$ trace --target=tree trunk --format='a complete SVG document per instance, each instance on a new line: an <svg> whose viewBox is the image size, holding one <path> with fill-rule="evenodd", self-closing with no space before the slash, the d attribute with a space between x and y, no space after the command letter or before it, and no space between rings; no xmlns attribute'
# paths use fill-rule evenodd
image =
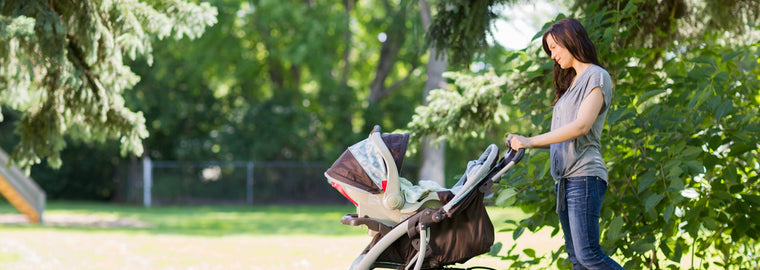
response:
<svg viewBox="0 0 760 270"><path fill-rule="evenodd" d="M440 184L445 187L445 142L431 143L431 139L427 137L423 140L422 149L422 162L419 174L419 179L432 180ZM446 69L447 63L443 53L439 58L437 50L431 47L427 68L427 80L423 98L425 101L430 90L437 89L445 87L445 82L442 75ZM420 0L420 8L424 26L426 30L431 22L431 18L430 7L426 0Z"/></svg>
<svg viewBox="0 0 760 270"><path fill-rule="evenodd" d="M394 89L386 87L386 80L393 69L393 65L397 62L399 53L405 41L406 31L406 14L407 10L403 3L396 12L390 5L386 5L388 14L393 14L390 19L392 20L387 31L387 38L383 43L381 49L380 56L374 80L370 83L370 89L369 104L377 104Z"/></svg>

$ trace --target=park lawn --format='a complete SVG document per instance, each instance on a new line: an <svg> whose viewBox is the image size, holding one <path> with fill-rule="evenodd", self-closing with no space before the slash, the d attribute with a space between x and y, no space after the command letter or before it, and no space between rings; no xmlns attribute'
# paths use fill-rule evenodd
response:
<svg viewBox="0 0 760 270"><path fill-rule="evenodd" d="M0 269L346 269L371 239L362 228L340 225L340 219L344 214L355 212L354 206L172 206L145 208L138 206L111 204L67 202L49 202L44 214L45 224L36 225L14 222L0 224ZM547 229L538 233L525 243L519 243L519 248L534 248L540 255L555 249L561 244L559 236L551 238ZM521 211L511 208L488 207L488 211L497 229L506 227L502 221L508 219L518 220L526 216ZM483 265L502 269L508 266L498 258L483 255L469 261L466 265ZM0 203L0 216L18 216L11 205ZM512 246L511 233L497 233L497 241L504 242L505 249Z"/></svg>
<svg viewBox="0 0 760 270"><path fill-rule="evenodd" d="M49 202L43 215L44 227L51 227L61 229L99 231L97 230L118 231L137 231L158 234L176 234L217 236L241 234L256 235L293 235L303 234L326 235L349 235L353 232L340 227L340 219L344 214L355 210L351 205L341 206L330 205L324 206L287 206L277 205L255 206L159 206L148 208L140 206L117 204L81 202ZM0 213L17 213L9 204L0 204Z"/></svg>

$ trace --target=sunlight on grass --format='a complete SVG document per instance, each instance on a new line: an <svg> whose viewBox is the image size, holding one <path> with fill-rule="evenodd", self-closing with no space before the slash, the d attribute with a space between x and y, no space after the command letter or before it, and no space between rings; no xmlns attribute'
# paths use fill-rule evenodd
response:
<svg viewBox="0 0 760 270"><path fill-rule="evenodd" d="M146 208L139 206L112 204L71 202L49 202L43 218L45 222L42 226L68 230L107 230L111 231L116 230L153 233L219 236L240 234L261 235L300 235L353 236L366 235L366 229L341 224L340 220L346 213L355 213L355 209L352 205L342 206L281 206L277 205L259 206L169 206ZM497 232L505 227L504 220L519 220L527 216L518 209L514 208L488 207L489 215L493 221ZM0 214L18 213L7 204L0 204ZM36 225L27 225L24 227L33 227Z"/></svg>
<svg viewBox="0 0 760 270"><path fill-rule="evenodd" d="M259 235L298 235L302 234L325 235L359 235L359 231L342 229L341 218L344 214L356 211L352 206L180 206L158 206L150 208L126 205L71 202L49 202L42 218L47 222L42 226L50 226L63 229L80 230L120 230L143 231L153 233L208 235L250 234ZM116 225L105 228L101 226L92 226L84 221L80 224L71 220L83 217L108 221L137 221L148 225L138 228ZM6 204L0 204L0 213L17 213L13 208ZM56 218L69 219L70 223L54 220Z"/></svg>
<svg viewBox="0 0 760 270"><path fill-rule="evenodd" d="M45 213L46 224L41 225L25 224L0 224L0 269L36 269L40 266L44 269L212 269L345 269L371 240L364 228L340 224L341 217L356 210L352 205L342 206L165 206L148 208L130 205L54 201L48 203ZM503 221L509 219L520 219L526 216L520 210L511 208L488 207L488 212L497 230L506 226ZM488 265L499 267L504 263L497 257L479 256L468 265ZM21 215L12 207L0 202L0 215ZM511 241L511 234L496 232L497 241ZM130 224L147 224L143 227L135 227Z"/></svg>
<svg viewBox="0 0 760 270"><path fill-rule="evenodd" d="M284 206L278 205L256 206L156 206L149 208L131 205L78 202L54 202L48 203L44 216L46 222L43 226L72 230L120 230L156 233L203 235L218 236L236 234L269 235L321 235L348 236L365 235L365 229L340 224L340 220L344 214L356 212L352 205L304 206ZM528 216L515 208L488 207L488 212L497 230L504 227L503 220L518 220ZM0 203L0 214L17 213L10 205ZM87 220L112 221L114 226L93 226ZM130 226L127 221L133 221L146 225L140 227ZM127 225L121 227L119 221ZM56 218L65 220L59 222ZM75 219L81 219L78 224Z"/></svg>

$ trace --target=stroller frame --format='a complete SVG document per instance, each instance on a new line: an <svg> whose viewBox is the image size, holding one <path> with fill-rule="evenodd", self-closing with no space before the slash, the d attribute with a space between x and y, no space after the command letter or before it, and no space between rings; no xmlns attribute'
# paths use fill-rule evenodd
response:
<svg viewBox="0 0 760 270"><path fill-rule="evenodd" d="M499 161L498 147L491 143L478 160L468 162L466 171L458 182L451 189L421 197L417 203L406 203L399 186L398 166L404 154L393 156L393 149L388 148L389 140L381 135L379 126L375 126L368 139L384 161L385 172L382 192L359 192L357 188L340 181L340 175L333 170L344 157L346 153L324 174L330 183L357 206L357 214L346 214L341 220L342 224L356 226L366 226L369 233L374 236L373 240L363 252L353 262L350 269L372 269L376 267L402 269L441 269L446 265L464 261L486 252L493 242L493 228L482 201L485 194L490 193L494 183L498 183L502 175L522 158L524 150L516 151L509 149ZM459 230L460 226L455 224L464 211L475 211L482 214L480 228L484 243L477 243L480 247L475 250L442 259L432 259L434 253L451 254L451 250L440 251L440 247L431 247L430 243L435 236L430 230L442 227L446 230ZM391 248L404 249L398 253L414 255L401 255L402 259L389 259L378 261ZM369 198L382 198L382 206L369 209L363 201ZM408 141L408 134L402 134L402 140L404 144ZM461 241L480 241L481 239L458 240ZM474 249L470 246L453 248ZM360 200L355 200L356 196L365 196ZM452 249L453 245L448 245L444 248Z"/></svg>

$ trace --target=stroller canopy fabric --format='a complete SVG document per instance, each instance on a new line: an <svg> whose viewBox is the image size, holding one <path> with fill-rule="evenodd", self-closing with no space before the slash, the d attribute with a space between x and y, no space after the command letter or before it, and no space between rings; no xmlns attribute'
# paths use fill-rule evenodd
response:
<svg viewBox="0 0 760 270"><path fill-rule="evenodd" d="M364 190L374 194L382 193L384 188L383 183L387 177L387 169L382 156L379 151L368 138L349 147L326 172L329 176L341 182ZM409 138L409 134L383 134L382 139L386 146L390 151L396 166L400 170L408 146Z"/></svg>

